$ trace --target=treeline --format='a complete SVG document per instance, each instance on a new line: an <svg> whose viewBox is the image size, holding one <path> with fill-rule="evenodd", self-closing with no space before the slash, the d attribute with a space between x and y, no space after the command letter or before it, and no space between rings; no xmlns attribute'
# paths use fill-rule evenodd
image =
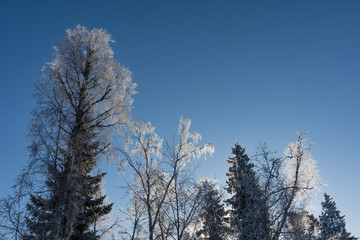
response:
<svg viewBox="0 0 360 240"><path fill-rule="evenodd" d="M215 179L198 179L194 160L215 152L212 144L199 145L201 135L190 132L191 120L180 118L178 136L170 141L165 141L157 135L151 124L132 120L130 115L136 85L131 78L131 73L114 60L110 35L101 29L88 30L80 25L67 32L62 43L54 44L55 59L44 66L44 74L35 87L35 96L37 103L32 113L32 119L29 124L30 157L28 163L15 180L13 192L2 198L0 204L0 239L51 239L56 240L139 239L160 240L216 239L356 239L346 230L344 218L337 209L334 201L326 193L320 217L316 218L306 210L313 191L319 188L320 180L316 164L311 156L306 134L299 134L297 141L288 145L284 156L277 157L264 145L259 146L256 155L250 159L242 146L236 143L228 160L229 168L225 187L220 187ZM132 177L125 186L129 204L116 211L104 194L102 181L106 173L94 169L103 160L114 162L118 170L126 170ZM111 220L110 214L119 211L120 218Z"/></svg>
<svg viewBox="0 0 360 240"><path fill-rule="evenodd" d="M283 157L273 157L265 145L260 146L256 155L252 161L245 153L245 149L238 144L232 149L232 156L228 160L230 167L226 177L228 177L226 190L228 198L224 198L216 184L206 188L204 202L200 211L200 226L195 239L266 239L270 240L281 239L315 240L336 239L356 239L346 230L344 218L337 209L334 201L326 194L323 202L321 215L317 218L305 210L311 198L311 192L318 187L319 181L315 163L309 151L310 147L301 133L296 142L289 144Z"/></svg>

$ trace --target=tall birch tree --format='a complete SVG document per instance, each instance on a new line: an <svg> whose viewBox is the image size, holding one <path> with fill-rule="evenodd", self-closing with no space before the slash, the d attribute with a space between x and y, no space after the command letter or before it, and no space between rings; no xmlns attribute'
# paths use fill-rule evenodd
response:
<svg viewBox="0 0 360 240"><path fill-rule="evenodd" d="M313 158L310 151L311 147L305 134L299 133L296 141L289 143L286 148L282 157L274 157L272 153L267 149L266 145L260 146L255 158L257 173L259 177L261 187L264 193L265 199L269 213L269 227L272 240L276 240L281 239L284 235L286 231L286 226L289 222L290 216L295 213L300 214L304 211L309 201L312 192L321 186L321 182L316 162Z"/></svg>
<svg viewBox="0 0 360 240"><path fill-rule="evenodd" d="M36 177L36 189L30 197L30 201L27 207L30 215L27 220L27 225L30 231L29 238L36 239L98 239L96 224L97 219L111 211L111 204L104 204L104 196L98 195L104 173L97 174L93 173L94 168L100 159L113 157L112 133L128 121L130 116L130 107L132 103L132 96L135 92L135 85L132 81L130 71L122 67L115 61L113 52L110 46L111 40L110 34L101 29L94 29L90 31L80 25L67 31L63 42L54 44L55 56L54 60L44 66L44 72L43 76L36 85L35 97L38 102L32 113L29 136L31 143L30 147L31 155L29 165L36 166L31 168Z"/></svg>

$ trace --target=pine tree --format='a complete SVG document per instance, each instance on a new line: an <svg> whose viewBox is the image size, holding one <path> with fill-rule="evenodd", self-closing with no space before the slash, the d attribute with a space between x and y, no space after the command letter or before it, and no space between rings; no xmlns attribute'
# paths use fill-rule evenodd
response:
<svg viewBox="0 0 360 240"><path fill-rule="evenodd" d="M321 203L322 207L322 211L319 218L320 226L320 233L319 240L336 239L342 240L349 239L351 234L346 231L345 225L345 221L344 216L340 216L340 211L337 209L335 201L326 193L324 195L325 201Z"/></svg>
<svg viewBox="0 0 360 240"><path fill-rule="evenodd" d="M199 217L201 221L201 227L196 233L200 240L220 240L224 239L227 232L227 228L225 224L226 218L225 216L226 214L222 201L222 197L219 192L218 188L212 183L207 182L205 187L205 191L204 198L200 212Z"/></svg>
<svg viewBox="0 0 360 240"><path fill-rule="evenodd" d="M254 165L250 161L249 157L245 153L245 149L236 143L234 148L232 150L233 157L227 160L231 166L227 175L228 179L227 181L228 187L225 188L228 193L232 195L226 202L231 208L230 214L231 222L230 226L233 230L234 237L245 240L248 239L268 239L269 235L268 233L267 222L268 216L264 199L263 193L259 187L258 180L253 169Z"/></svg>
<svg viewBox="0 0 360 240"><path fill-rule="evenodd" d="M134 85L131 80L129 71L121 67L113 58L113 53L109 45L111 41L110 35L103 30L95 29L90 31L78 25L75 29L67 31L67 35L62 44L55 44L55 59L44 68L44 75L37 85L36 90L37 105L33 112L33 118L30 123L31 153L31 159L30 164L37 166L35 170L39 172L40 181L43 177L45 184L39 187L39 194L33 194L27 207L30 215L27 219L27 225L29 229L29 239L70 239L74 240L87 239L98 239L96 227L96 221L111 211L112 204L104 204L105 196L99 196L100 184L105 173L94 174L93 170L100 158L106 156L111 157L112 144L110 136L117 126L126 122L129 118L129 106L132 101L131 96L134 92Z"/></svg>

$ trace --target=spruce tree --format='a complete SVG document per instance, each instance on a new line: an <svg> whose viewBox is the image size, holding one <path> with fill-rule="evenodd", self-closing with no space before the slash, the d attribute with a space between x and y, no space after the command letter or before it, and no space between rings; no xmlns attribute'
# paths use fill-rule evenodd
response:
<svg viewBox="0 0 360 240"><path fill-rule="evenodd" d="M335 201L327 194L325 192L324 196L325 200L321 203L322 207L322 211L319 217L320 229L320 233L319 240L336 239L342 240L349 239L351 234L346 231L345 225L345 221L344 216L340 216L340 211L337 209Z"/></svg>
<svg viewBox="0 0 360 240"><path fill-rule="evenodd" d="M206 183L205 190L204 198L200 212L199 216L201 223L201 227L196 233L196 234L200 240L221 240L225 238L227 231L226 222L225 224L226 218L226 213L224 208L224 204L222 202L222 197L219 192L216 186L212 183Z"/></svg>
<svg viewBox="0 0 360 240"><path fill-rule="evenodd" d="M83 193L83 198L84 204L83 209L81 213L78 218L77 223L75 226L74 231L70 239L73 240L94 240L99 239L96 228L96 221L101 217L109 213L112 209L112 204L104 204L105 196L93 197L99 192L100 188L101 180L105 174L98 174L95 176L87 176L87 183L90 187L87 191Z"/></svg>
<svg viewBox="0 0 360 240"><path fill-rule="evenodd" d="M254 165L250 161L249 157L245 153L245 149L241 147L237 142L232 150L233 157L228 159L227 161L231 166L227 174L228 179L227 182L228 187L224 189L232 196L225 202L231 207L230 214L231 222L230 227L232 230L232 234L238 239L246 240L267 239L269 238L268 227L268 214L267 212L263 194L259 186L258 180L253 169Z"/></svg>

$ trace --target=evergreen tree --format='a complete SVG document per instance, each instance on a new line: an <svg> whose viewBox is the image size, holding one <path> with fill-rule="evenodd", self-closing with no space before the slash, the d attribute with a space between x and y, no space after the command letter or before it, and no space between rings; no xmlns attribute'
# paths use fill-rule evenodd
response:
<svg viewBox="0 0 360 240"><path fill-rule="evenodd" d="M233 231L234 238L246 240L247 239L260 239L264 240L269 238L268 227L268 215L264 198L263 193L259 187L258 180L253 169L254 165L250 161L249 157L245 153L245 149L236 143L234 148L232 150L233 157L227 160L231 166L227 175L228 179L227 182L228 186L225 190L232 196L225 202L231 206L230 216L231 220L231 227Z"/></svg>
<svg viewBox="0 0 360 240"><path fill-rule="evenodd" d="M206 182L204 198L200 212L199 217L201 221L201 228L196 233L196 234L200 240L220 240L225 239L226 231L227 233L227 228L225 224L225 217L226 213L224 207L222 203L222 197L219 192L218 188L212 183Z"/></svg>
<svg viewBox="0 0 360 240"><path fill-rule="evenodd" d="M319 240L336 239L342 240L349 239L351 234L346 231L345 225L345 221L344 216L340 216L340 211L337 209L335 201L326 193L324 195L325 201L321 203L322 207L322 211L319 218L320 226L320 233ZM354 237L350 239L355 239Z"/></svg>
<svg viewBox="0 0 360 240"><path fill-rule="evenodd" d="M93 197L99 192L100 188L101 180L105 174L102 174L98 174L95 176L87 176L87 183L90 188L84 192L82 196L84 204L83 209L81 213L78 218L77 223L75 226L74 232L71 237L71 240L95 240L100 238L97 236L96 221L101 217L109 213L112 209L112 204L104 204L105 196ZM92 230L89 226L93 226Z"/></svg>
<svg viewBox="0 0 360 240"><path fill-rule="evenodd" d="M36 90L37 105L33 112L33 118L30 123L31 153L31 164L44 180L45 184L40 186L38 193L31 196L27 207L30 215L27 219L27 225L29 229L29 239L62 239L67 240L98 239L96 227L97 220L111 211L112 204L104 204L105 196L99 196L100 184L105 173L94 174L93 171L99 158L106 156L111 157L112 150L111 135L115 127L129 120L129 106L132 101L131 96L134 92L135 85L131 82L130 73L113 60L113 53L109 45L111 41L110 35L103 30L95 29L90 31L78 25L75 29L67 31L67 35L62 44L55 44L55 59L44 68L44 75L37 85Z"/></svg>

